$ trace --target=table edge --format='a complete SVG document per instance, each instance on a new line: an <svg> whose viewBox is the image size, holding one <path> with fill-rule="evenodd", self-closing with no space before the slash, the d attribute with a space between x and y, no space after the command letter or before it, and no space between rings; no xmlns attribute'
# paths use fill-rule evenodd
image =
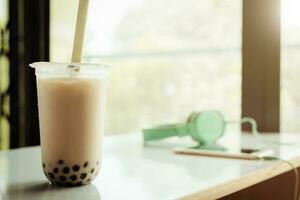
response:
<svg viewBox="0 0 300 200"><path fill-rule="evenodd" d="M278 161L270 166L264 167L258 170L254 171L239 178L222 184L217 185L208 189L197 192L178 198L178 199L183 200L204 200L217 199L228 195L246 188L254 185L261 182L282 174L289 171L293 170L287 162L283 161ZM288 161L298 168L300 165L300 155L289 160Z"/></svg>

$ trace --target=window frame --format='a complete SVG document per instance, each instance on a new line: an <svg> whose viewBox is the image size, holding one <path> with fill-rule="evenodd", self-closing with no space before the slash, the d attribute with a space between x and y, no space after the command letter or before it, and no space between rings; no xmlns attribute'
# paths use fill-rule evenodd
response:
<svg viewBox="0 0 300 200"><path fill-rule="evenodd" d="M280 59L281 21L281 0L243 0L242 43L242 117L246 116L253 117L258 122L258 130L262 132L280 132ZM250 127L248 126L242 126L242 130L249 131Z"/></svg>

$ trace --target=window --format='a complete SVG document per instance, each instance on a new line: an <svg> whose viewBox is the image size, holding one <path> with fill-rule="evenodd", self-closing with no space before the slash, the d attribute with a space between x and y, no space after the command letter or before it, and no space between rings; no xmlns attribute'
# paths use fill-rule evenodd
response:
<svg viewBox="0 0 300 200"><path fill-rule="evenodd" d="M242 1L236 0L189 0L185 1L177 0L117 0L105 1L91 0L90 6L84 54L84 61L88 62L105 63L112 65L113 69L110 76L109 89L107 102L106 133L122 133L138 131L142 127L154 124L169 123L184 121L192 111L198 111L212 109L220 110L227 119L236 119L240 117L241 111L241 23ZM51 61L70 61L77 6L75 2L71 5L65 1L53 0L51 4Z"/></svg>
<svg viewBox="0 0 300 200"><path fill-rule="evenodd" d="M1 93L0 100L0 150L3 149L7 149L9 145L9 132L10 128L8 120L9 112L9 97L8 93L9 79L9 67L8 54L7 56L8 50L8 29L7 31L8 14L7 12L8 8L7 1L5 0L0 0L0 55L0 95Z"/></svg>
<svg viewBox="0 0 300 200"><path fill-rule="evenodd" d="M282 0L282 37L281 44L282 42L281 51L281 130L287 132L293 132L300 131L300 125L299 121L300 113L300 97L299 93L300 89L300 84L298 76L300 73L300 56L299 58L300 50L300 15L299 11L300 5L300 1L296 0Z"/></svg>

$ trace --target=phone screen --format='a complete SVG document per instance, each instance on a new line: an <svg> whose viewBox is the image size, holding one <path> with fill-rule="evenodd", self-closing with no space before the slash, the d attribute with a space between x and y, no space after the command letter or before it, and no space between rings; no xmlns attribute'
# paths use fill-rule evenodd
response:
<svg viewBox="0 0 300 200"><path fill-rule="evenodd" d="M244 148L240 149L240 152L243 153L252 153L257 152L260 150L258 149L251 149L247 148Z"/></svg>

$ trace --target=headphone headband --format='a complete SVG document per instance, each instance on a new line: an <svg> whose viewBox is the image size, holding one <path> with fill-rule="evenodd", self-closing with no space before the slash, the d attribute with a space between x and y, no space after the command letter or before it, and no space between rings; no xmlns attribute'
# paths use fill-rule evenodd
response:
<svg viewBox="0 0 300 200"><path fill-rule="evenodd" d="M164 125L151 128L143 130L144 138L144 142L152 140L157 140L174 136L183 136L190 135L192 138L200 143L207 144L213 143L219 138L223 135L225 128L225 121L221 113L217 111L204 111L202 112L195 112L190 115L186 123L176 124Z"/></svg>

